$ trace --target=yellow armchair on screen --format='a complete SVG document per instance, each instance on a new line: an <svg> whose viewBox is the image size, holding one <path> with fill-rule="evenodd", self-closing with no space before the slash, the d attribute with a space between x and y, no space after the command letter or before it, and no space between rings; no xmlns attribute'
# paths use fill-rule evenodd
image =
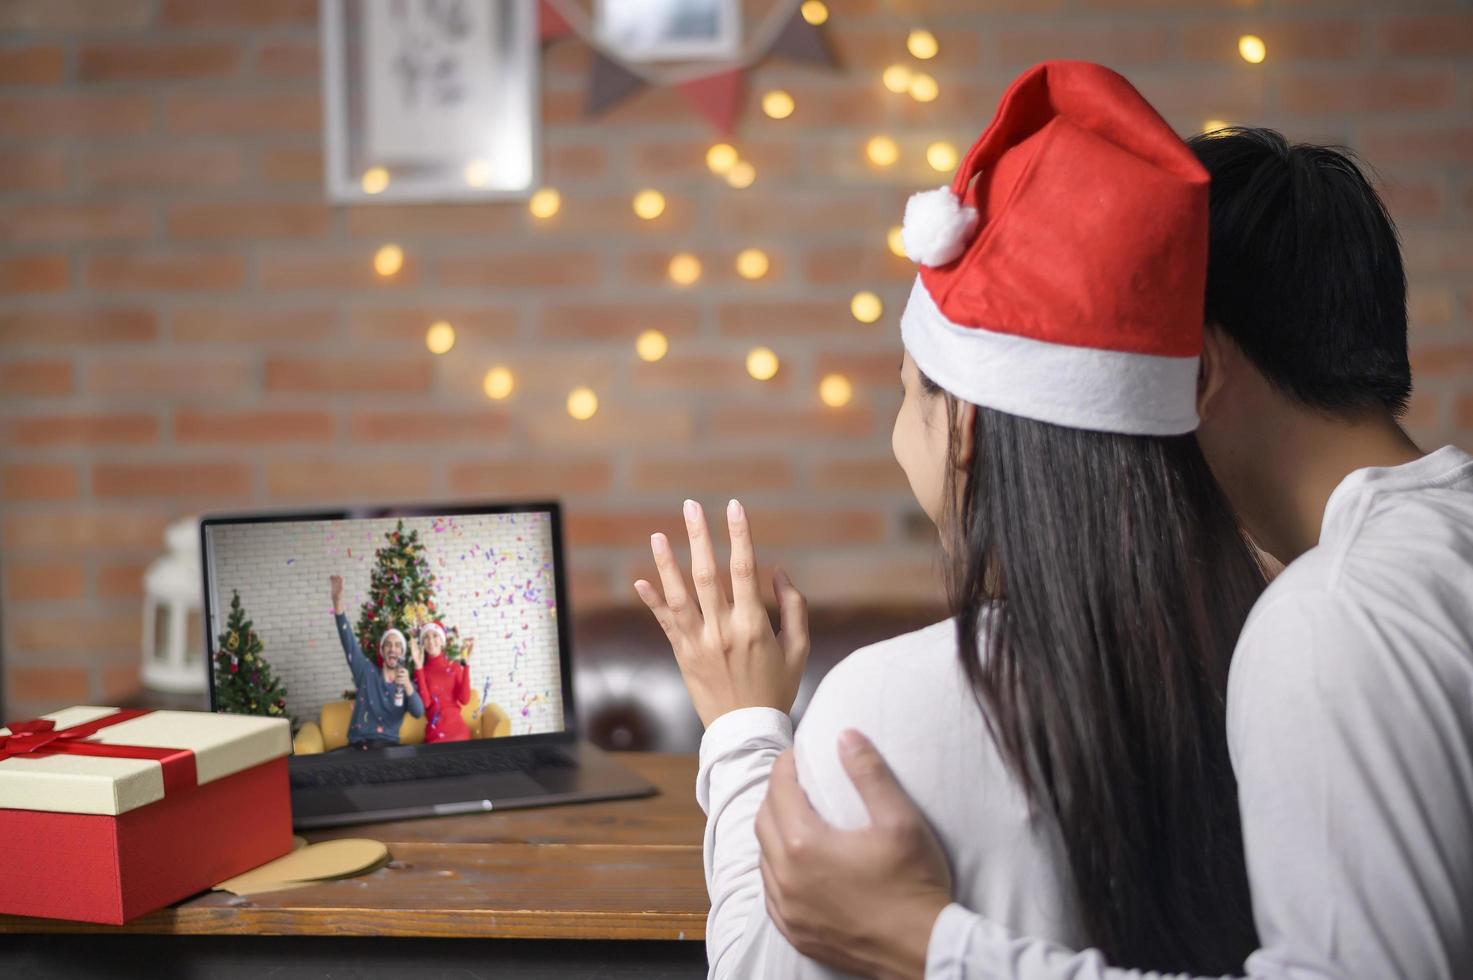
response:
<svg viewBox="0 0 1473 980"><path fill-rule="evenodd" d="M294 739L294 754L316 754L345 746L354 702L346 699L326 703L321 707L318 721L308 721L302 725ZM470 701L460 709L472 738L503 737L510 734L511 720L506 711L494 703L481 707L479 693L473 691ZM401 745L423 744L427 721L423 717L418 718L406 713L399 731Z"/></svg>

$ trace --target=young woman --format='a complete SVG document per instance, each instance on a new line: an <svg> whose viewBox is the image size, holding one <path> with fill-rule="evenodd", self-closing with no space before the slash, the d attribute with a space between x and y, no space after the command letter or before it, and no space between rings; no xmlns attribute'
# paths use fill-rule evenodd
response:
<svg viewBox="0 0 1473 980"><path fill-rule="evenodd" d="M415 684L428 716L424 743L467 740L471 736L460 708L470 701L471 691L468 663L454 662L444 656L446 638L444 630L437 622L422 624L411 644L411 657L416 667ZM467 638L464 645L465 656L469 658L474 638Z"/></svg>
<svg viewBox="0 0 1473 980"><path fill-rule="evenodd" d="M950 862L955 899L1022 933L1104 950L1111 962L1148 969L1215 974L1236 970L1255 944L1223 715L1229 653L1264 581L1253 555L1193 440L1206 256L1206 176L1189 151L1122 77L1093 64L1045 63L1019 77L949 187L915 197L907 209L903 239L921 271L902 319L902 400L891 443L919 503L941 532L953 618L857 652L836 666L817 691L795 740L799 778L814 807L836 826L863 826L868 816L837 756L837 733L855 727L871 739L932 824ZM667 634L706 727L696 794L708 815L704 857L712 903L707 939L713 977L832 976L789 946L767 917L753 824L774 759L793 742L788 716L808 652L804 601L781 571L773 579L782 628L775 636L759 595L751 528L740 502L728 504L731 596L725 595L704 513L686 501L694 598L664 534L651 537L661 585L634 583ZM893 930L929 930L930 922L894 921Z"/></svg>

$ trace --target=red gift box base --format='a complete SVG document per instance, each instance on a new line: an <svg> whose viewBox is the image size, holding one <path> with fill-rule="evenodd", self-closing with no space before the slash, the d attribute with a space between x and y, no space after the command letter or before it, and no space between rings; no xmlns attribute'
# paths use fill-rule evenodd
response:
<svg viewBox="0 0 1473 980"><path fill-rule="evenodd" d="M286 757L282 757L116 816L0 809L0 913L117 924L178 901L292 851L291 814Z"/></svg>

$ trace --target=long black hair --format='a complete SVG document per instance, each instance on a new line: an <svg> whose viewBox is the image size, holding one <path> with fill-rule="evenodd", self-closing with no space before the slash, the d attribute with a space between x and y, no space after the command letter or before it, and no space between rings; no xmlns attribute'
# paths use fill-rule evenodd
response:
<svg viewBox="0 0 1473 980"><path fill-rule="evenodd" d="M949 591L963 663L999 749L1033 806L1057 820L1089 940L1114 963L1153 970L1217 975L1237 972L1256 945L1233 778L1225 736L1225 695L1230 654L1247 614L1264 586L1263 572L1192 436L1146 437L1077 430L977 408L971 460L962 465L953 435L950 466L964 471L948 501ZM946 394L951 433L957 433L959 404ZM923 389L933 396L941 389L923 377Z"/></svg>

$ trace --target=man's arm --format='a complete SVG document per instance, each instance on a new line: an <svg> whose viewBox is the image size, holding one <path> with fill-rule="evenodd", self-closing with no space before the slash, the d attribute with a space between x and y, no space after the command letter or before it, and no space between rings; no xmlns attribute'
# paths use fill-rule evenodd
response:
<svg viewBox="0 0 1473 980"><path fill-rule="evenodd" d="M342 603L343 583L341 576L333 575L330 579L330 589L336 627L347 664L356 684L362 685L364 676L372 673L374 668L363 653L346 617Z"/></svg>
<svg viewBox="0 0 1473 980"><path fill-rule="evenodd" d="M1385 647L1374 624L1348 610L1297 598L1259 613L1240 642L1229 698L1229 733L1237 775L1250 882L1262 947L1247 959L1246 975L1263 980L1327 980L1456 977L1473 955L1467 906L1473 819L1456 783L1457 692L1441 688L1421 657ZM873 825L859 830L811 829L815 814L790 770L776 767L758 827L770 910L777 925L801 952L823 959L824 948L865 952L868 975L920 975L921 937L887 930L888 923L924 912L924 902L903 897L926 879L924 863L902 859L929 830L876 754L870 765L846 766L855 782L879 780L891 789L870 806ZM927 980L1136 980L1158 975L1109 967L1097 951L1076 952L1016 934L955 904L936 915L923 945ZM887 901L844 905L824 897L880 889ZM785 840L804 829L813 844L796 861ZM896 868L878 887L868 870L880 862Z"/></svg>
<svg viewBox="0 0 1473 980"><path fill-rule="evenodd" d="M365 682L365 678L371 678L377 669L363 653L348 621L341 612L335 616L337 629L347 665L356 685L361 687Z"/></svg>
<svg viewBox="0 0 1473 980"><path fill-rule="evenodd" d="M800 784L791 752L772 768L767 799L756 819L768 913L780 932L803 954L865 977L947 980L1166 980L1165 975L1107 968L1098 952L1075 953L1042 940L1016 937L998 925L950 901L951 879L944 853L920 810L907 796L874 746L858 731L841 734L839 756L869 814L870 824L854 829L836 829L813 808Z"/></svg>

